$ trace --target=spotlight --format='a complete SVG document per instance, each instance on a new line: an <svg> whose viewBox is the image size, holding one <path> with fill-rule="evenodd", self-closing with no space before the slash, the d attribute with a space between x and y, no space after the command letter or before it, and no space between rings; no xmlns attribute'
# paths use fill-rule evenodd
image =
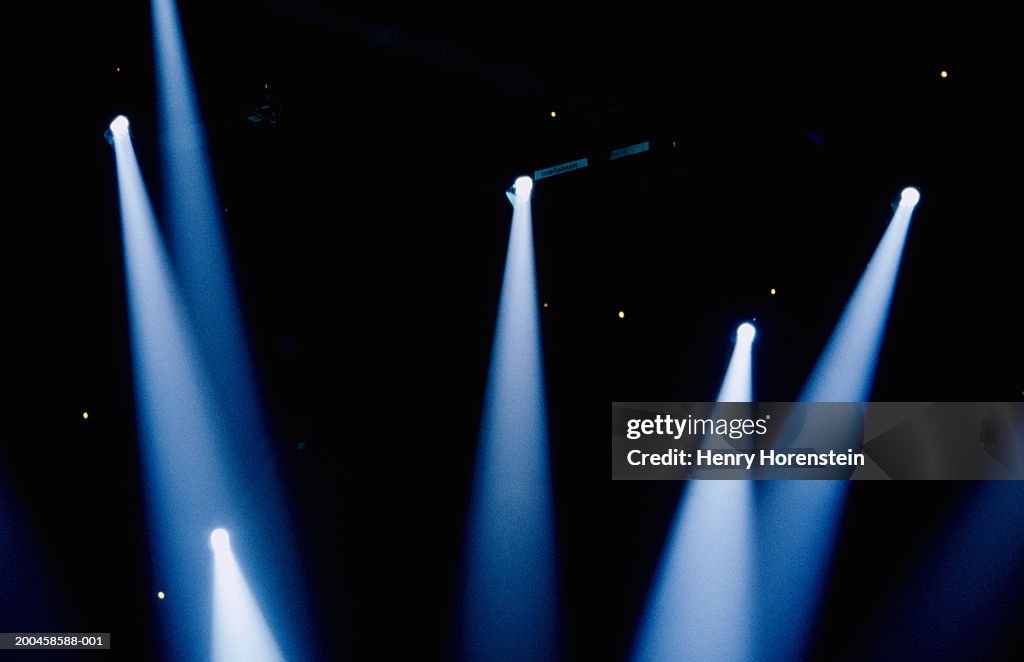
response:
<svg viewBox="0 0 1024 662"><path fill-rule="evenodd" d="M460 582L458 634L452 659L523 660L558 660L559 630L558 584L541 331L534 251L530 194L533 182L528 176L515 179L512 217L483 404L472 486L466 512L465 550ZM514 514L515 526L509 526L509 515Z"/></svg>
<svg viewBox="0 0 1024 662"><path fill-rule="evenodd" d="M227 533L222 529L216 529L210 537L218 536L223 539L223 543L215 543L216 552L213 557L213 595L211 655L207 658L219 662L249 661L256 662L285 662L285 658L242 569L227 543ZM300 659L313 659L304 656Z"/></svg>
<svg viewBox="0 0 1024 662"><path fill-rule="evenodd" d="M228 532L222 528L216 528L211 534L210 539L212 548L216 552L222 552L228 550L230 544Z"/></svg>
<svg viewBox="0 0 1024 662"><path fill-rule="evenodd" d="M752 402L752 361L753 341L756 334L756 328L749 322L743 322L736 329L736 339L723 381L715 402Z"/></svg>
<svg viewBox="0 0 1024 662"><path fill-rule="evenodd" d="M128 134L129 122L127 118L123 115L119 115L110 123L109 127L112 134L116 137L126 136Z"/></svg>
<svg viewBox="0 0 1024 662"><path fill-rule="evenodd" d="M914 207L920 201L920 193L917 188L911 187L906 187L901 193L900 204L909 207Z"/></svg>
<svg viewBox="0 0 1024 662"><path fill-rule="evenodd" d="M761 579L755 573L755 500L750 480L692 480L684 492L667 539L636 636L630 661L705 659L723 660L760 659L756 652L754 604ZM744 403L752 401L752 346L738 341L734 348L717 398L718 402ZM743 323L737 329L737 339L752 338L755 331L751 323ZM729 636L720 636L727 628Z"/></svg>
<svg viewBox="0 0 1024 662"><path fill-rule="evenodd" d="M879 357L911 218L920 198L918 188L908 187L901 191L900 199L887 228L868 263L797 401L803 402L868 402Z"/></svg>
<svg viewBox="0 0 1024 662"><path fill-rule="evenodd" d="M532 190L533 180L527 176L521 176L515 180L514 188L517 198L525 198L529 197Z"/></svg>

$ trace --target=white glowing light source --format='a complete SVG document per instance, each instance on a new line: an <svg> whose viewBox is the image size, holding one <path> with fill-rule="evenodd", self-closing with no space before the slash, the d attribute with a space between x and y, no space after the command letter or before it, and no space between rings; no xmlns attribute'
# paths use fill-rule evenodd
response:
<svg viewBox="0 0 1024 662"><path fill-rule="evenodd" d="M124 136L128 134L129 123L128 119L123 115L119 115L111 122L109 126L111 133L115 136Z"/></svg>
<svg viewBox="0 0 1024 662"><path fill-rule="evenodd" d="M533 180L527 176L522 176L517 178L514 185L516 196L520 198L525 198L529 196L532 190Z"/></svg>
<svg viewBox="0 0 1024 662"><path fill-rule="evenodd" d="M745 322L737 327L737 338L738 342L751 343L754 339L756 335L756 329L752 324Z"/></svg>
<svg viewBox="0 0 1024 662"><path fill-rule="evenodd" d="M912 207L916 206L920 199L920 194L919 190L913 187L906 187L901 193L901 197L900 204L905 206Z"/></svg>
<svg viewBox="0 0 1024 662"><path fill-rule="evenodd" d="M217 528L211 534L210 539L212 548L217 552L221 552L227 550L230 546L230 539L227 531L222 528Z"/></svg>

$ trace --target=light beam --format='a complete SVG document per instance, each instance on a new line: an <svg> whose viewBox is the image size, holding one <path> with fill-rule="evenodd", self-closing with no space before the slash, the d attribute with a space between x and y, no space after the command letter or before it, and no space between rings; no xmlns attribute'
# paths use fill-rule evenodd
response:
<svg viewBox="0 0 1024 662"><path fill-rule="evenodd" d="M208 644L200 615L207 610L201 597L207 594L207 577L200 570L206 566L201 541L213 520L231 520L225 489L226 478L215 452L224 434L215 410L210 407L211 392L197 359L198 353L189 329L145 185L128 132L113 132L123 236L124 258L137 416L154 556L154 582L179 598L162 614L168 618L165 648L171 659L203 659L208 657Z"/></svg>
<svg viewBox="0 0 1024 662"><path fill-rule="evenodd" d="M214 552L212 654L212 662L284 662L284 657L248 584L232 549L227 531L217 528L211 535L211 542Z"/></svg>
<svg viewBox="0 0 1024 662"><path fill-rule="evenodd" d="M769 662L797 659L804 655L822 593L848 487L844 480L826 481L779 480L766 482L759 494L758 554L761 583L759 607L761 640L759 646L760 658ZM863 402L869 399L911 217L921 197L916 188L905 188L887 228L798 399L805 402ZM828 435L819 435L843 446L859 438L859 419L855 416L846 422L815 420L812 415L803 425L828 427Z"/></svg>
<svg viewBox="0 0 1024 662"><path fill-rule="evenodd" d="M461 607L460 658L467 660L557 660L559 621L545 396L529 192L524 178L516 181L516 196L491 357L468 516Z"/></svg>
<svg viewBox="0 0 1024 662"><path fill-rule="evenodd" d="M750 482L745 480L709 480L688 480L643 613L631 656L633 662L653 662L665 660L702 660L727 662L754 659L753 592L757 583L753 573L753 508ZM717 398L717 402L750 402L752 398L752 344L757 331L751 323L743 323L737 329L733 351Z"/></svg>
<svg viewBox="0 0 1024 662"><path fill-rule="evenodd" d="M716 402L752 402L752 347L756 332L755 326L746 322L737 327L735 344Z"/></svg>
<svg viewBox="0 0 1024 662"><path fill-rule="evenodd" d="M269 600L263 605L285 649L305 659L317 658L314 636L308 625L312 620L306 610L303 583L297 566L290 561L297 556L274 462L269 450L270 441L261 406L261 397L253 369L225 233L195 87L191 75L188 54L175 0L151 0L159 128L167 218L173 259L198 346L199 357L211 376L212 395L221 413L225 432L219 449L233 469L236 486L232 494L245 518L251 544L260 548L250 572L259 579Z"/></svg>
<svg viewBox="0 0 1024 662"><path fill-rule="evenodd" d="M908 188L901 193L901 199L887 228L868 264L799 398L806 402L862 402L868 400L873 382L911 217L920 197L918 189Z"/></svg>

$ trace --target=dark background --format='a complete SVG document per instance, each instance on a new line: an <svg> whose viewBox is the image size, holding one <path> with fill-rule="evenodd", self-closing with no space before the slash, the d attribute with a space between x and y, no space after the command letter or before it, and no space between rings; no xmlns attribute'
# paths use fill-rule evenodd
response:
<svg viewBox="0 0 1024 662"><path fill-rule="evenodd" d="M921 188L874 389L874 400L1020 400L1024 386L1024 356L1019 337L1021 220L1016 199L1020 141L1019 67L999 16L757 14L681 10L673 16L620 8L563 15L517 6L448 13L432 6L399 15L303 0L181 2L181 12L277 462L290 501L324 657L439 659L449 650L461 537L511 209L503 193L519 174L586 156L592 168L536 183L534 216L546 359L566 649L572 659L620 659L627 649L682 485L609 482L604 425L610 400L709 400L717 390L738 321L757 318L755 398L794 399L887 223L903 186ZM122 654L156 658L157 601L151 584L135 428L114 161L102 134L115 114L130 116L137 154L158 208L161 203L149 13L145 2L50 6L9 20L24 37L7 45L4 282L5 403L0 433L0 631L111 631ZM813 650L822 658L844 649L862 604L881 605L974 488L965 484L853 486ZM885 530L889 558L864 580L864 557ZM245 118L269 95L280 121L256 125ZM646 140L650 153L607 163L607 151ZM1020 644L1009 628L997 629L990 654ZM1019 601L1003 606L1010 622L1023 611Z"/></svg>

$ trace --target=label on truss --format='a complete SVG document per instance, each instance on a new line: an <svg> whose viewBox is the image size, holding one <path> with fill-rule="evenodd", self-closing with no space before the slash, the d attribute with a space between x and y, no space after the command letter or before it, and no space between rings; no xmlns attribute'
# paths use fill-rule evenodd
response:
<svg viewBox="0 0 1024 662"><path fill-rule="evenodd" d="M584 158L535 171L533 178L535 181L575 171L588 167L588 159Z"/></svg>
<svg viewBox="0 0 1024 662"><path fill-rule="evenodd" d="M613 160L649 151L650 147L649 141L646 141L626 147L614 150L610 153L609 160Z"/></svg>
<svg viewBox="0 0 1024 662"><path fill-rule="evenodd" d="M1024 480L1024 403L831 402L681 403L612 403L612 479L619 480L737 479L742 480Z"/></svg>

